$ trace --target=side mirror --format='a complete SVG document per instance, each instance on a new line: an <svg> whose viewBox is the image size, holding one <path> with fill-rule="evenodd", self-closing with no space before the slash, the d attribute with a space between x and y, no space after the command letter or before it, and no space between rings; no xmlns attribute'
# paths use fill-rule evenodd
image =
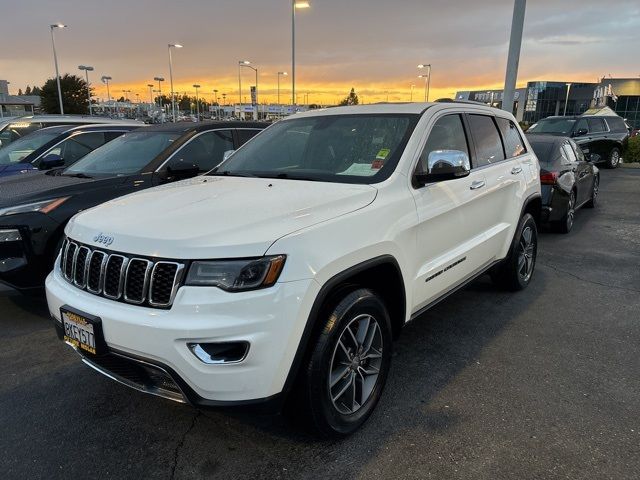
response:
<svg viewBox="0 0 640 480"><path fill-rule="evenodd" d="M44 170L52 169L52 168L64 166L65 163L63 158L59 154L50 153L42 158L40 162L39 169Z"/></svg>
<svg viewBox="0 0 640 480"><path fill-rule="evenodd" d="M223 153L223 162L227 160L235 151L236 150L228 150Z"/></svg>
<svg viewBox="0 0 640 480"><path fill-rule="evenodd" d="M172 181L190 178L196 176L200 173L200 169L198 165L183 161L174 164L167 167L167 180Z"/></svg>
<svg viewBox="0 0 640 480"><path fill-rule="evenodd" d="M456 150L436 150L429 153L427 169L427 172L414 175L417 181L421 185L434 181L438 181L449 180L464 177L470 174L471 167L469 157L465 152Z"/></svg>
<svg viewBox="0 0 640 480"><path fill-rule="evenodd" d="M585 128L580 128L571 135L574 136L574 137L586 135L588 132L589 131Z"/></svg>

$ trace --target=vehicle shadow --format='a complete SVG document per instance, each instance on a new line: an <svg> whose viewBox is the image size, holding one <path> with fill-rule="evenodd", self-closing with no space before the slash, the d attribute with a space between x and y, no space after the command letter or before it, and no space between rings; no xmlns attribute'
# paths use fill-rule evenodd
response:
<svg viewBox="0 0 640 480"><path fill-rule="evenodd" d="M100 473L101 469L122 465L117 478L134 478L180 472L183 477L211 478L223 472L226 478L274 478L274 472L288 472L295 477L314 478L332 473L338 478L352 478L369 467L375 457L396 446L395 438L406 435L434 435L455 427L463 414L453 405L445 405L439 397L457 377L479 368L483 351L512 321L541 295L547 282L545 272L538 269L529 289L515 294L498 290L485 276L451 296L406 326L395 345L391 371L380 403L367 423L355 434L343 440L320 440L283 417L201 410L130 391L97 374L78 362L59 365L47 373L0 395L0 423L6 425L6 441L21 444L28 438L30 452L48 451L40 461L51 467L61 465L60 477L68 477L80 472L74 464L74 457L100 451L100 458L82 474ZM14 460L22 469L31 462L28 454L19 453ZM28 300L11 299L29 311L42 311ZM32 391L47 391L47 399L32 398ZM20 419L31 416L34 411L37 419L21 423ZM53 444L45 440L53 435L58 440ZM25 427L34 431L24 436ZM79 439L77 431L85 432ZM54 411L54 416L42 416Z"/></svg>

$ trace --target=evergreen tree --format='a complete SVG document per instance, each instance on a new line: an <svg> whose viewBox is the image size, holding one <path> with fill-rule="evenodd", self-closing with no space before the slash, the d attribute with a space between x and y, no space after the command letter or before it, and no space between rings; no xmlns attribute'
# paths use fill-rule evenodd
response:
<svg viewBox="0 0 640 480"><path fill-rule="evenodd" d="M359 100L354 88L352 88L348 96L343 99L339 104L341 106L359 105Z"/></svg>

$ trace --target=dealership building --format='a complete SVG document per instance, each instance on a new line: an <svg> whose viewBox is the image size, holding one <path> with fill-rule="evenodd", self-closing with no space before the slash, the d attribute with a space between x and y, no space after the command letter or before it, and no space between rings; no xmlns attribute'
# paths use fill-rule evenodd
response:
<svg viewBox="0 0 640 480"><path fill-rule="evenodd" d="M536 81L528 82L526 88L517 89L514 101L513 112L517 120L530 124L534 123L543 118L556 115L581 115L591 108L609 107L628 122L633 127L640 128L640 78L622 79L604 78L598 83L543 81ZM477 101L502 108L503 90L482 90L480 91L461 91L456 93L456 99Z"/></svg>

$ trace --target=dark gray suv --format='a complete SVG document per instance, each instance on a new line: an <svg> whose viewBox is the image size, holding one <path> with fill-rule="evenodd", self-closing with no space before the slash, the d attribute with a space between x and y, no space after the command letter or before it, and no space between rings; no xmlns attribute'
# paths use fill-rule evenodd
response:
<svg viewBox="0 0 640 480"><path fill-rule="evenodd" d="M621 160L621 153L624 149L629 137L629 131L622 117L616 116L605 116L583 115L581 116L552 116L541 120L527 129L527 134L547 134L572 137L581 148L587 158L594 163L605 163L607 168L616 168Z"/></svg>

